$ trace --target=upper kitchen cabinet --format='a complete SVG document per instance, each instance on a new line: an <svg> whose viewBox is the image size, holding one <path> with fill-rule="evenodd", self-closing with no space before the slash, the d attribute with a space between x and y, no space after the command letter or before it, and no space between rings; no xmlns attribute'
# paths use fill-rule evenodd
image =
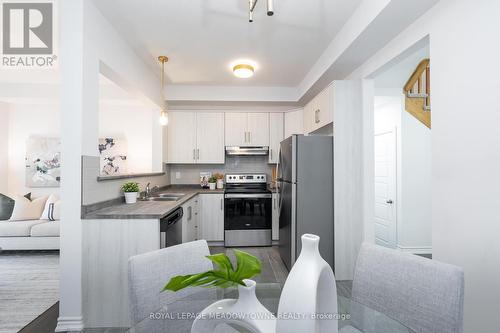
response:
<svg viewBox="0 0 500 333"><path fill-rule="evenodd" d="M167 163L176 164L222 164L225 162L224 147L224 113L169 112L169 124L167 130Z"/></svg>
<svg viewBox="0 0 500 333"><path fill-rule="evenodd" d="M199 163L211 164L224 163L225 159L224 142L224 113L197 113L196 127L197 139L197 148L196 155L197 159L196 162Z"/></svg>
<svg viewBox="0 0 500 333"><path fill-rule="evenodd" d="M225 144L228 146L241 146L247 144L248 136L248 128L247 124L248 120L247 113L225 113Z"/></svg>
<svg viewBox="0 0 500 333"><path fill-rule="evenodd" d="M269 146L269 113L241 113L225 113L225 142L226 146Z"/></svg>
<svg viewBox="0 0 500 333"><path fill-rule="evenodd" d="M275 164L279 162L279 155L280 143L284 137L284 117L283 113L269 113L269 124L270 122L269 130L270 128L269 135L269 157L268 162Z"/></svg>
<svg viewBox="0 0 500 333"><path fill-rule="evenodd" d="M248 113L248 123L249 141L248 145L253 146L269 146L269 113Z"/></svg>
<svg viewBox="0 0 500 333"><path fill-rule="evenodd" d="M195 163L196 159L196 128L194 125L196 121L196 114L192 112L169 112L169 122L167 130L167 163L188 164Z"/></svg>
<svg viewBox="0 0 500 333"><path fill-rule="evenodd" d="M333 104L333 85L330 85L321 92L315 97L305 106L304 111L304 132L307 134L313 132L318 129L333 122L333 115L334 111Z"/></svg>

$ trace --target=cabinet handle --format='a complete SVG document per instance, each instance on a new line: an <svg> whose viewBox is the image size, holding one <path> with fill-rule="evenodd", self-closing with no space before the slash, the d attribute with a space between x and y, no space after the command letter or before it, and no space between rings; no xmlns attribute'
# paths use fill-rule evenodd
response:
<svg viewBox="0 0 500 333"><path fill-rule="evenodd" d="M197 149L197 159L198 161L200 157L199 153L199 149Z"/></svg>
<svg viewBox="0 0 500 333"><path fill-rule="evenodd" d="M188 208L188 221L190 221L192 217L192 208L190 205Z"/></svg>
<svg viewBox="0 0 500 333"><path fill-rule="evenodd" d="M193 160L196 160L196 151L197 150L193 149Z"/></svg>
<svg viewBox="0 0 500 333"><path fill-rule="evenodd" d="M273 151L274 150L270 149L270 156L272 162L273 160Z"/></svg>
<svg viewBox="0 0 500 333"><path fill-rule="evenodd" d="M320 111L320 109L317 109L315 112L315 123L319 123L320 121L319 115Z"/></svg>
<svg viewBox="0 0 500 333"><path fill-rule="evenodd" d="M250 144L252 140L251 139L251 132L248 132L248 137L249 137L248 141Z"/></svg>
<svg viewBox="0 0 500 333"><path fill-rule="evenodd" d="M276 199L275 197L273 201L274 205L274 209L276 209Z"/></svg>
<svg viewBox="0 0 500 333"><path fill-rule="evenodd" d="M223 198L220 199L221 205L221 210L223 210Z"/></svg>

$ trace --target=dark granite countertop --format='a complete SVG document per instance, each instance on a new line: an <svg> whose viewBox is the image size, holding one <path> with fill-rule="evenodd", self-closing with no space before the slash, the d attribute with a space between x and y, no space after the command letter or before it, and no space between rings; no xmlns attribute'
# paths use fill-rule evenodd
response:
<svg viewBox="0 0 500 333"><path fill-rule="evenodd" d="M161 190L161 193L181 193L186 194L177 201L138 201L134 204L127 204L123 202L93 211L83 216L83 219L160 219L167 215L175 209L183 204L198 194L220 194L224 193L224 189L211 190L202 188L198 185L171 185Z"/></svg>

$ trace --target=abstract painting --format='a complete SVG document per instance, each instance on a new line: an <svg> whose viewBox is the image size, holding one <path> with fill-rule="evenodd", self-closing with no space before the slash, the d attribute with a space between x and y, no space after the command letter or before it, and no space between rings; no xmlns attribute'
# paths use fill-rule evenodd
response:
<svg viewBox="0 0 500 333"><path fill-rule="evenodd" d="M60 159L61 143L59 138L39 137L32 136L27 140L26 155L26 187L60 187Z"/></svg>
<svg viewBox="0 0 500 333"><path fill-rule="evenodd" d="M127 147L126 140L122 139L106 138L100 138L99 141L100 165L100 174L104 176L118 175L127 173Z"/></svg>

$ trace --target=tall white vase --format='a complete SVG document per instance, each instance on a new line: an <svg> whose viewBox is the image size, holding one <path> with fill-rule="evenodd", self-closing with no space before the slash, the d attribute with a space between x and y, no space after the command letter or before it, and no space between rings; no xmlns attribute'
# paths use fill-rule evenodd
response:
<svg viewBox="0 0 500 333"><path fill-rule="evenodd" d="M218 301L205 308L195 320L191 329L191 333L212 333L220 324L226 324L231 326L240 331L255 333L275 333L275 328L276 320L272 313L265 308L256 297L255 290L256 282L252 280L244 280L246 286L238 286L239 299L226 299Z"/></svg>
<svg viewBox="0 0 500 333"><path fill-rule="evenodd" d="M334 317L338 314L337 303L337 292L334 274L331 267L321 256L319 252L319 245L320 237L312 234L305 234L301 236L302 246L300 255L292 268L283 288L279 304L276 326L276 333L302 333L306 332L327 333L338 333L338 320Z"/></svg>

